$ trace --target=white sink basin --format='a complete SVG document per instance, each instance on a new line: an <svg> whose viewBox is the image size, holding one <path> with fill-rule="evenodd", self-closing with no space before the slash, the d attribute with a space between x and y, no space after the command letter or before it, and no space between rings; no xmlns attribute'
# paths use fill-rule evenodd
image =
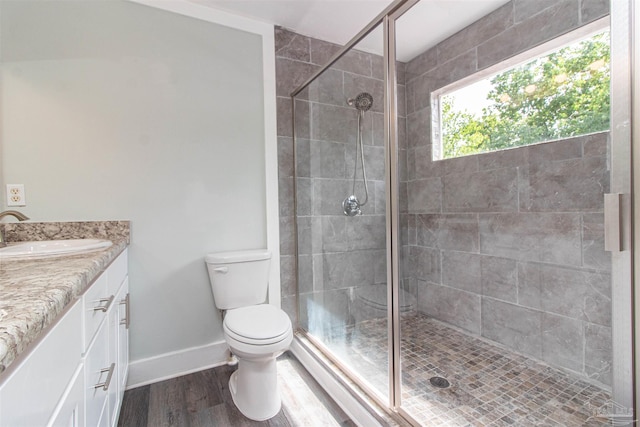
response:
<svg viewBox="0 0 640 427"><path fill-rule="evenodd" d="M90 252L100 250L111 246L112 242L108 240L96 239L70 239L67 240L31 241L8 243L6 248L0 248L0 259L17 258L37 258L67 255Z"/></svg>

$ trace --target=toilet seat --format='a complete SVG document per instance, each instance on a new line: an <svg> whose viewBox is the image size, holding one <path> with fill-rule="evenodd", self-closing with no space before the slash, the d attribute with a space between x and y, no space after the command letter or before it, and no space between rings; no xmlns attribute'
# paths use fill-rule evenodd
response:
<svg viewBox="0 0 640 427"><path fill-rule="evenodd" d="M291 335L292 329L290 320L285 312L269 304L261 304L228 310L224 319L223 326L225 334L235 340L242 343L260 346L271 345L287 339Z"/></svg>

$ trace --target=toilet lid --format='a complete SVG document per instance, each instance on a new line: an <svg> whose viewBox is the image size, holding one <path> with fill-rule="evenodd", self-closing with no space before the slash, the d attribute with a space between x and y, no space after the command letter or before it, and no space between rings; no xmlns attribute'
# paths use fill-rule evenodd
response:
<svg viewBox="0 0 640 427"><path fill-rule="evenodd" d="M257 305L228 310L224 319L224 328L232 337L240 341L259 344L268 344L279 341L291 330L291 323L289 318L285 312L269 304Z"/></svg>

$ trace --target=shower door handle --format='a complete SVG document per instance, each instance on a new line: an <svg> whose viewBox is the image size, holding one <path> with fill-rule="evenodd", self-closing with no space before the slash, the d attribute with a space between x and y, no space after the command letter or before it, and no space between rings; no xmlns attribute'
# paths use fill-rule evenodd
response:
<svg viewBox="0 0 640 427"><path fill-rule="evenodd" d="M626 225L630 219L630 200L628 195L620 193L610 193L604 195L604 247L605 251L615 252L619 252L623 251L629 247L628 243L630 240L628 237L630 230Z"/></svg>

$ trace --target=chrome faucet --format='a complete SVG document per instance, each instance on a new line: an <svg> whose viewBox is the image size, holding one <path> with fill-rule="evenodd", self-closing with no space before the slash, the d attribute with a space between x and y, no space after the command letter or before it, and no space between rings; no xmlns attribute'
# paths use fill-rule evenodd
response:
<svg viewBox="0 0 640 427"><path fill-rule="evenodd" d="M0 212L0 219L5 217L6 216L12 216L19 220L20 221L24 221L30 219L27 216L17 211L13 210L8 210L6 211ZM7 245L4 234L4 229L0 227L0 248L8 246Z"/></svg>

